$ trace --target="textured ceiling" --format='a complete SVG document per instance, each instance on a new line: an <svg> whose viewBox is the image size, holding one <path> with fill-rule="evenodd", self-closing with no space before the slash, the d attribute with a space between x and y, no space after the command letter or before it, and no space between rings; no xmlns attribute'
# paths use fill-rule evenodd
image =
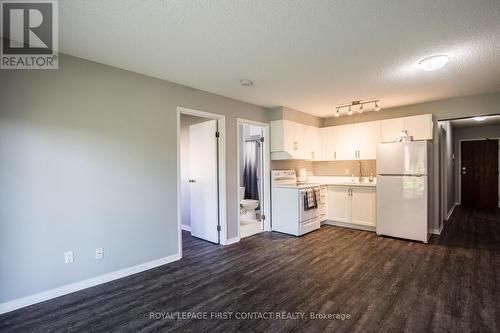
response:
<svg viewBox="0 0 500 333"><path fill-rule="evenodd" d="M482 121L476 121L471 118L456 120L451 121L451 124L456 128L464 128L477 127L492 126L496 126L500 125L500 115L495 115L497 116L490 116L486 119ZM500 134L499 132L499 136L500 138Z"/></svg>
<svg viewBox="0 0 500 333"><path fill-rule="evenodd" d="M60 51L69 54L267 107L286 106L320 116L331 116L334 105L357 99L379 97L384 108L450 97L500 91L500 0L398 0L319 1L263 0L246 1L236 0L201 1L185 0L99 0L59 1ZM454 58L448 66L436 72L422 72L414 66L421 57L443 52L452 54ZM244 78L254 81L254 87L241 87L238 82Z"/></svg>

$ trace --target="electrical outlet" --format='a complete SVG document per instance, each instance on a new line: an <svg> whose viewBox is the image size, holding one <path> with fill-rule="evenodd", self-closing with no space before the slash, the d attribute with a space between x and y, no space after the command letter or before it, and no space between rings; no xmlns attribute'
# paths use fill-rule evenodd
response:
<svg viewBox="0 0 500 333"><path fill-rule="evenodd" d="M68 251L64 253L64 260L65 264L69 264L74 262L74 256L73 251Z"/></svg>
<svg viewBox="0 0 500 333"><path fill-rule="evenodd" d="M98 259L102 259L103 257L103 248L96 248L95 251L95 258Z"/></svg>

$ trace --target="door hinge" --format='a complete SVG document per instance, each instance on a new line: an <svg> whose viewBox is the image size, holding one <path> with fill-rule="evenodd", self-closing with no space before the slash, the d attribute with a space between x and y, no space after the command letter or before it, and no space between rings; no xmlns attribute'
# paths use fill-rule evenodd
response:
<svg viewBox="0 0 500 333"><path fill-rule="evenodd" d="M219 224L217 227L217 231L221 231L221 227Z"/></svg>
<svg viewBox="0 0 500 333"><path fill-rule="evenodd" d="M220 132L218 131L215 132L215 137L218 138L220 137Z"/></svg>
<svg viewBox="0 0 500 333"><path fill-rule="evenodd" d="M261 143L265 142L264 141L264 137L261 137L260 140Z"/></svg>

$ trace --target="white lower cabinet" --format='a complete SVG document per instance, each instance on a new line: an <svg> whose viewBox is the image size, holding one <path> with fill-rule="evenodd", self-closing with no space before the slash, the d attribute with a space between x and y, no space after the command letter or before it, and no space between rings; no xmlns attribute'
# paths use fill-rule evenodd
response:
<svg viewBox="0 0 500 333"><path fill-rule="evenodd" d="M327 186L327 219L330 220L339 222L350 223L351 219L351 207L350 188L346 186Z"/></svg>
<svg viewBox="0 0 500 333"><path fill-rule="evenodd" d="M369 187L354 187L352 189L351 200L352 204L351 223L369 226L375 226L376 216L376 192L375 188Z"/></svg>
<svg viewBox="0 0 500 333"><path fill-rule="evenodd" d="M375 187L350 186L327 186L327 219L334 222L346 223L356 225L375 227L376 223L376 191Z"/></svg>

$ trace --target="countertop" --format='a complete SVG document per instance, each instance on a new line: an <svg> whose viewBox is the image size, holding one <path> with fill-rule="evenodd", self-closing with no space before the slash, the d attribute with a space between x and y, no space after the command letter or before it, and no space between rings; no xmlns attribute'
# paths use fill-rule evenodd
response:
<svg viewBox="0 0 500 333"><path fill-rule="evenodd" d="M376 187L376 177L373 182L369 182L368 177L365 177L362 183L359 182L357 176L353 182L351 177L333 176L308 176L308 182L313 183L324 185L332 185L347 186L370 187Z"/></svg>
<svg viewBox="0 0 500 333"><path fill-rule="evenodd" d="M295 185L286 184L278 185L274 185L274 187L283 188L290 188L301 189L311 187L325 185L346 186L367 187L376 187L376 179L374 179L374 182L369 182L367 176L364 181L365 182L360 183L357 178L353 182L351 177L331 176L309 176L307 182Z"/></svg>

